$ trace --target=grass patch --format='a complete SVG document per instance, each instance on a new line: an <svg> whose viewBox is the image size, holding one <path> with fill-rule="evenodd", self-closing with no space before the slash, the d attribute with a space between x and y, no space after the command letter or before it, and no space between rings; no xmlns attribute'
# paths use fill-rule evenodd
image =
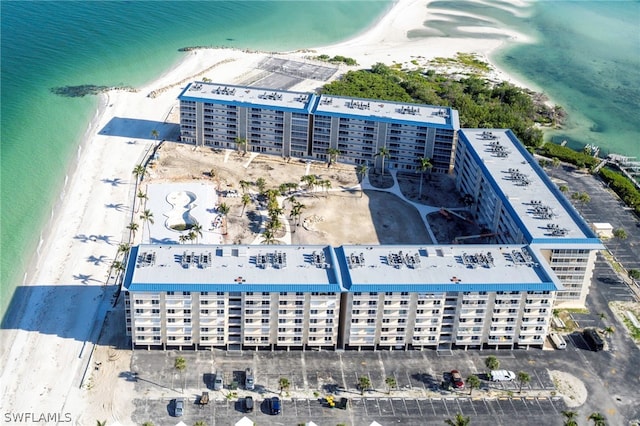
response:
<svg viewBox="0 0 640 426"><path fill-rule="evenodd" d="M623 321L624 324L627 328L631 337L636 343L640 342L640 328L635 327L631 321L627 318L624 318Z"/></svg>

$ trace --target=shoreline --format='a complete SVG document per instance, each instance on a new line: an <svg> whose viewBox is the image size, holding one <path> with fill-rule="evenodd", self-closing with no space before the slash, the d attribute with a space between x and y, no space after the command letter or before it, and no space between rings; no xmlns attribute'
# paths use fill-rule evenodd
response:
<svg viewBox="0 0 640 426"><path fill-rule="evenodd" d="M82 136L75 157L68 167L64 184L53 207L51 216L45 223L23 281L10 300L4 317L13 328L1 330L3 345L0 355L5 367L0 375L3 385L1 404L3 411L71 411L75 419L88 415L83 411L87 406L86 394L78 387L78 375L89 361L90 353L83 346L93 343L94 325L114 284L108 272L131 217L137 216L131 209L131 189L135 182L131 172L142 156L155 142L150 132L156 128L161 132L159 141L170 134L171 126L164 123L176 104L182 81L211 68L206 74L215 75L218 81L232 83L249 72L252 65L268 54L258 52L250 53L236 49L208 49L188 52L169 69L134 92L111 90L99 98L97 110ZM359 62L358 68L366 68L377 62L390 64L394 61L410 62L416 55L429 59L438 56L452 56L459 52L478 52L484 59L494 50L504 46L505 41L491 38L478 50L479 40L433 38L412 40L405 36L427 12L426 6L431 0L395 1L373 25L351 39L334 45L278 54L293 59L304 59L310 52L353 57ZM294 86L301 90L309 90L321 83L313 81ZM33 392L40 397L21 398L25 392ZM152 99L148 93L168 87ZM63 365L68 377L59 377ZM339 73L355 68L340 66ZM136 235L137 242L143 233L141 228ZM38 371L33 371L32 365L39 365ZM503 70L497 75L508 75Z"/></svg>

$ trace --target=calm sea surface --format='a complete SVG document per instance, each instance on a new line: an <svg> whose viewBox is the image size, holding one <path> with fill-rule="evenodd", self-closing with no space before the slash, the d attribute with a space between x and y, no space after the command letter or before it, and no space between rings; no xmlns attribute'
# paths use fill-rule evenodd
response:
<svg viewBox="0 0 640 426"><path fill-rule="evenodd" d="M1 205L0 312L4 311L14 288L22 282L26 268L59 197L80 141L97 109L97 97L68 98L50 93L53 87L84 84L137 86L154 79L181 58L177 48L196 45L211 45L270 50L288 50L329 44L351 37L369 26L390 7L391 1L269 1L155 2L139 1L69 2L1 1L1 137L0 141ZM485 25L506 26L534 36L537 43L503 50L494 60L539 87L569 111L572 117L565 130L553 133L554 140L567 140L576 147L589 143L598 145L604 150L640 157L640 93L640 45L639 41L640 3L631 1L569 2L558 1L533 3L525 16L517 16L498 7L479 6L463 1L434 2L431 7L468 12L481 17ZM473 17L439 24L439 30L452 36L458 33L457 26L477 23ZM508 5L508 2L496 2L495 6ZM414 37L429 37L417 32Z"/></svg>

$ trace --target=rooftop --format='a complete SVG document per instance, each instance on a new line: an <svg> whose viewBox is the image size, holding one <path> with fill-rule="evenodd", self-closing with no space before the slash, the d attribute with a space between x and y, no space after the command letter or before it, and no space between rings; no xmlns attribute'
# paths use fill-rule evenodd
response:
<svg viewBox="0 0 640 426"><path fill-rule="evenodd" d="M202 102L211 102L229 105L254 106L263 106L272 109L281 110L298 111L302 113L309 113L309 109L313 103L316 95L309 93L256 88L244 86L237 86L225 84L198 82L194 82L187 85L187 86L178 97L179 100Z"/></svg>
<svg viewBox="0 0 640 426"><path fill-rule="evenodd" d="M530 291L557 290L546 266L538 261L538 253L525 246L403 246L397 245L375 246L343 246L335 249L329 246L295 246L161 245L139 245L132 249L124 285L130 291L214 291L317 292L366 291L407 291L430 292L461 291Z"/></svg>
<svg viewBox="0 0 640 426"><path fill-rule="evenodd" d="M525 149L510 130L498 129L460 129L460 140L466 142L472 147L478 159L478 164L489 172L484 174L502 198L505 205L509 204L513 217L522 222L520 227L528 236L528 241L535 243L552 243L566 242L595 244L594 248L600 248L601 244L588 226L532 157L524 152Z"/></svg>
<svg viewBox="0 0 640 426"><path fill-rule="evenodd" d="M459 124L457 112L449 107L444 107L387 101L354 98L331 95L320 95L313 110L317 114L348 116L365 120L374 118L378 121L394 122L415 125L426 125L454 129L459 129Z"/></svg>

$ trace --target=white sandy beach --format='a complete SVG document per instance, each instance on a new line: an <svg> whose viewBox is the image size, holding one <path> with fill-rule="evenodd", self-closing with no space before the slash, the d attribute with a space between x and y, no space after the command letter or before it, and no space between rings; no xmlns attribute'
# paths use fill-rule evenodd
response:
<svg viewBox="0 0 640 426"><path fill-rule="evenodd" d="M92 424L97 420L130 424L130 406L91 402L87 390L80 387L85 371L91 362L92 348L98 337L106 312L111 309L114 284L109 272L119 244L128 237L125 227L131 220L135 180L131 172L155 142L150 132L155 129L160 133L159 139L175 139L177 126L164 123L169 116L177 122L178 95L185 84L175 84L196 76L224 83L236 83L243 80L266 54L229 50L208 50L188 52L182 61L155 81L136 92L113 91L105 95L81 145L78 156L79 167L69 176L60 205L43 235L43 242L38 251L39 255L29 273L26 285L17 290L22 297L23 309L13 310L12 329L0 329L0 366L0 401L1 423L7 423L6 414L13 416L31 414L32 418L22 424L35 423L36 419L58 413L59 423ZM407 32L419 28L428 17L426 6L429 0L400 0L386 15L367 31L351 40L331 46L314 49L314 54L342 55L355 58L361 67L368 67L377 62L410 64L411 60L453 56L458 52L474 52L485 58L504 42L493 37L485 39L453 38L407 39ZM312 90L324 83L310 80L291 90ZM504 34L511 40L527 41L524 36L505 30ZM283 53L282 57L303 58L310 52ZM498 70L495 78L519 82ZM148 97L149 92L169 87L156 98ZM135 237L139 243L142 226ZM527 4L516 2L514 9ZM56 424L54 420L37 424ZM476 34L483 29L473 28ZM198 74L210 68L203 76Z"/></svg>

